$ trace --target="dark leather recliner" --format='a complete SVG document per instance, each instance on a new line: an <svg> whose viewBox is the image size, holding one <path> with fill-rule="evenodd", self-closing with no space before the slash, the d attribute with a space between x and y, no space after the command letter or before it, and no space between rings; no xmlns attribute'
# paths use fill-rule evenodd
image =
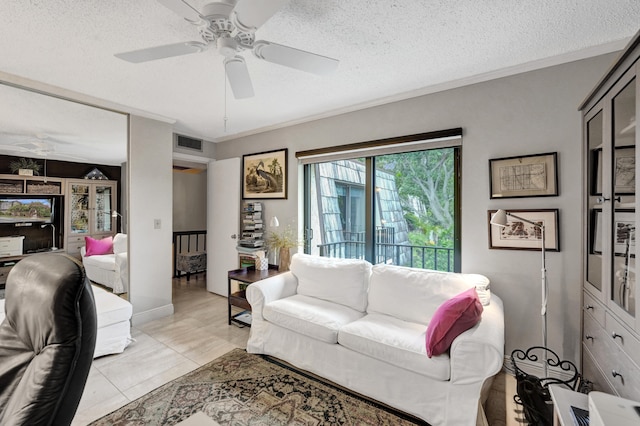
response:
<svg viewBox="0 0 640 426"><path fill-rule="evenodd" d="M8 275L5 293L5 305L6 317L0 326L0 425L67 425L71 423L82 395L93 357L97 330L96 312L92 289L81 264L71 257L61 254L37 254L26 258L17 263Z"/></svg>

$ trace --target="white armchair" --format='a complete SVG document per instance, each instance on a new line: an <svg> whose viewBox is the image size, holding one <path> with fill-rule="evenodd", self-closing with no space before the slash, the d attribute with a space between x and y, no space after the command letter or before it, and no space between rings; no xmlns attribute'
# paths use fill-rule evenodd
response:
<svg viewBox="0 0 640 426"><path fill-rule="evenodd" d="M82 261L84 265L87 276L91 281L101 284L113 289L114 293L119 294L128 292L128 267L127 244L127 235L119 233L113 237L113 254L96 255L86 256L86 248L82 246L81 251Z"/></svg>

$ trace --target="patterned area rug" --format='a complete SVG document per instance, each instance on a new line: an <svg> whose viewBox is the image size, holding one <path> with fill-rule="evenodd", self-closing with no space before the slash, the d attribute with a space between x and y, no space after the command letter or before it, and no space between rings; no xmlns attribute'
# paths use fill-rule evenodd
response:
<svg viewBox="0 0 640 426"><path fill-rule="evenodd" d="M173 425L188 418L193 414L201 412L221 425L241 426L246 425L400 425L426 424L403 413L397 412L286 365L272 358L249 354L244 349L236 349L209 363L161 387L96 421L91 425Z"/></svg>

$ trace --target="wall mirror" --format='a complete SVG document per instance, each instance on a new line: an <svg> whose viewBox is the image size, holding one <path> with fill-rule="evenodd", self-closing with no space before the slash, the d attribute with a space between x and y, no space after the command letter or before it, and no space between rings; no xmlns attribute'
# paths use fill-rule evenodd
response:
<svg viewBox="0 0 640 426"><path fill-rule="evenodd" d="M9 167L10 159L32 160L40 166L39 175L54 181L56 177L82 179L87 171L103 165L106 170L116 171L120 183L99 219L95 227L86 230L87 235L98 229L111 234L127 228L126 213L128 183L126 169L128 146L128 124L129 118L127 114L83 103L55 94L43 92L2 80L0 75L0 153L5 161L0 170L2 174L12 173ZM59 218L54 223L59 229L53 229L50 222L32 224L20 234L31 235L34 239L43 234L43 247L61 247L66 250L73 242L70 237L71 221L69 217L70 206L67 192L62 197L50 196L57 206ZM114 226L104 226L111 223L111 210L117 207L122 215ZM82 246L84 239L82 229L79 225L77 236L78 244ZM37 251L39 246L31 244L30 251ZM8 187L1 191L5 195L12 188ZM25 198L32 197L24 189ZM8 227L3 234L8 235ZM79 258L79 253L71 254ZM104 223L101 229L98 222ZM0 222L0 226L9 226ZM99 188L96 192L105 191Z"/></svg>

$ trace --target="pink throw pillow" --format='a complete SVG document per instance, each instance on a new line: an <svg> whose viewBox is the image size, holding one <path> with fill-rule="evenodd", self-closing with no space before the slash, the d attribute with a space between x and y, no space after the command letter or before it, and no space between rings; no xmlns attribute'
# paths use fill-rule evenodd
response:
<svg viewBox="0 0 640 426"><path fill-rule="evenodd" d="M86 252L85 256L101 255L113 253L113 237L107 237L100 240L97 240L87 236L85 239Z"/></svg>
<svg viewBox="0 0 640 426"><path fill-rule="evenodd" d="M436 356L446 352L450 347L454 339L463 332L473 327L480 321L483 308L475 288L470 289L457 295L441 304L436 311L428 325L426 336L426 348L428 357Z"/></svg>

